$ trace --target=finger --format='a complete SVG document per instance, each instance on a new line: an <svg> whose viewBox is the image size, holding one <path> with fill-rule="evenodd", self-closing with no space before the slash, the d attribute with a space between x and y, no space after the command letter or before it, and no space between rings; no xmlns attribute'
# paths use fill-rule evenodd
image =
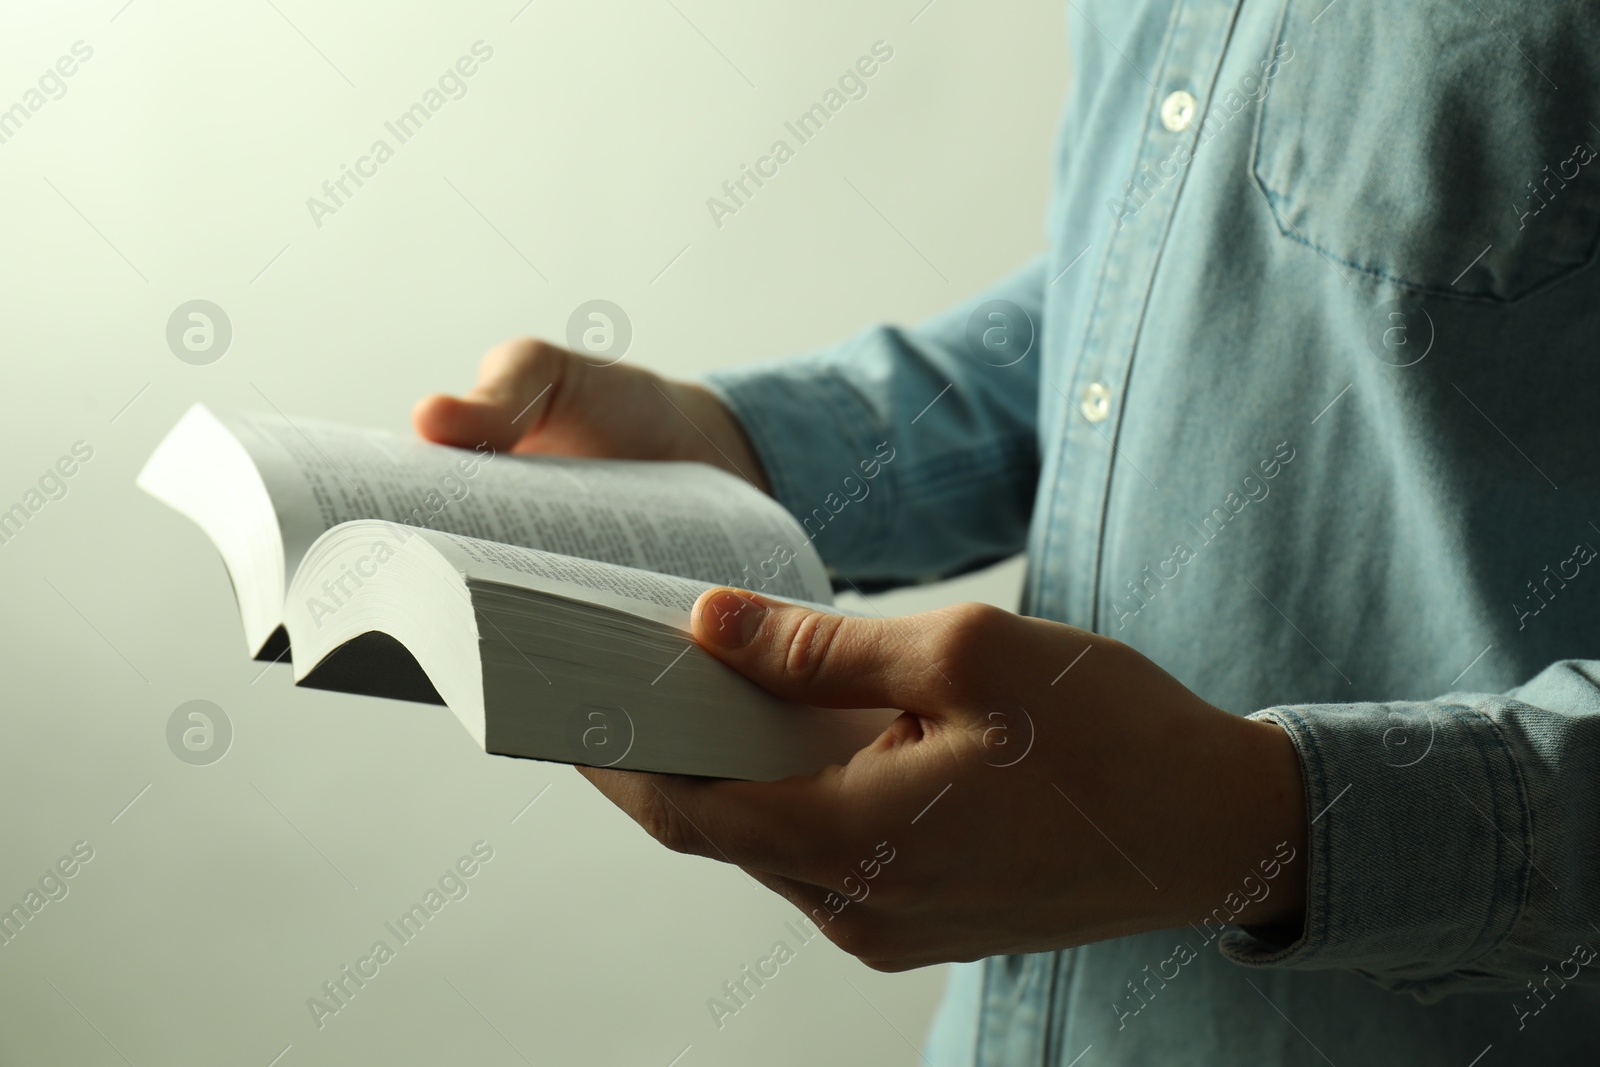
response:
<svg viewBox="0 0 1600 1067"><path fill-rule="evenodd" d="M661 844L674 851L761 870L805 882L827 881L827 873L847 847L837 789L828 779L840 769L828 768L814 776L789 778L779 782L743 782L581 767L576 770Z"/></svg>
<svg viewBox="0 0 1600 1067"><path fill-rule="evenodd" d="M583 371L577 360L563 350L532 339L504 343L488 351L480 367L478 383L462 398L440 395L423 398L413 410L413 423L419 434L430 440L465 447L486 443L500 451L509 451L538 434L561 394L573 386L575 377Z"/></svg>
<svg viewBox="0 0 1600 1067"><path fill-rule="evenodd" d="M928 952L929 933L926 924L877 908L868 902L870 886L858 883L855 893L836 891L748 868L744 873L795 907L802 915L788 926L791 932L804 943L819 933L842 949L878 971L900 971L947 961L948 957L937 950Z"/></svg>
<svg viewBox="0 0 1600 1067"><path fill-rule="evenodd" d="M751 867L743 867L744 872L759 884L782 897L805 913L819 926L827 924L828 920L840 914L848 907L860 908L872 896L872 883L862 878L848 874L839 879L843 884L842 888L813 884Z"/></svg>
<svg viewBox="0 0 1600 1067"><path fill-rule="evenodd" d="M896 618L859 618L832 614L733 589L709 590L698 599L691 618L695 639L732 668L776 694L822 707L897 708L937 717L955 713L979 690L979 676L998 675L1005 667L999 658L1006 633L1024 620L983 604Z"/></svg>
<svg viewBox="0 0 1600 1067"><path fill-rule="evenodd" d="M417 402L412 412L412 424L420 436L429 441L465 448L487 445L499 452L508 452L514 449L522 436L496 409L449 395L431 395Z"/></svg>
<svg viewBox="0 0 1600 1067"><path fill-rule="evenodd" d="M756 868L744 867L744 873L765 888L782 898L797 909L810 924L819 931L825 931L832 919L850 905L848 898L839 892Z"/></svg>

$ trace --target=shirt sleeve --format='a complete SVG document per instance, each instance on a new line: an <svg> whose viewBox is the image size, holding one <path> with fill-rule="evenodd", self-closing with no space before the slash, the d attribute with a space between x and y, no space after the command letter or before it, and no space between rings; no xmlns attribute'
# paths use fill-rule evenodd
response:
<svg viewBox="0 0 1600 1067"><path fill-rule="evenodd" d="M883 324L841 343L802 355L711 373L704 382L731 408L751 440L779 501L798 517L836 577L870 590L949 576L1015 554L1023 547L1039 474L1037 430L1038 339L1042 318L1045 260L1043 255L998 285L912 330Z"/></svg>
<svg viewBox="0 0 1600 1067"><path fill-rule="evenodd" d="M1436 701L1280 707L1255 714L1287 729L1302 759L1310 823L1306 920L1297 940L1282 944L1265 931L1233 930L1222 939L1222 952L1241 964L1273 967L1354 970L1388 989L1432 1002L1453 991L1517 990L1511 1002L1520 1019L1537 1013L1553 992L1572 982L1600 984L1600 912L1595 898L1600 879L1600 661L1557 662L1520 687L1503 694L1450 694Z"/></svg>

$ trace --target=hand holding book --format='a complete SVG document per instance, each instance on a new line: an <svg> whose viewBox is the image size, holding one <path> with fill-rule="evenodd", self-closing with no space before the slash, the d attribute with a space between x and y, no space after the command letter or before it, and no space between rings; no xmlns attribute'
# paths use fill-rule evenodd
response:
<svg viewBox="0 0 1600 1067"><path fill-rule="evenodd" d="M592 368L572 353L521 341L492 351L479 387L465 399L433 398L418 405L417 422L433 436L457 439L459 449L307 418L192 407L156 449L137 479L140 486L198 524L219 550L237 596L247 647L259 660L292 660L297 683L372 696L447 704L477 743L495 754L724 777L781 778L848 757L894 716L878 709L821 712L775 697L718 663L688 639L689 611L699 593L714 584L741 584L792 599L826 604L833 595L827 572L804 528L758 487L759 469L733 418L709 392L627 367Z"/></svg>
<svg viewBox="0 0 1600 1067"><path fill-rule="evenodd" d="M411 414L415 428L427 440L471 449L485 443L497 451L630 460L677 460L702 462L737 475L764 492L771 492L761 465L736 419L710 391L698 384L668 380L644 369L624 364L594 366L578 354L531 338L496 345L482 360L478 383L463 396L433 395L420 400Z"/></svg>
<svg viewBox="0 0 1600 1067"><path fill-rule="evenodd" d="M887 707L904 712L845 763L780 781L722 781L581 767L579 771L659 842L676 851L734 864L800 909L833 942L878 971L898 971L938 963L1059 949L1124 935L1204 923L1227 901L1231 923L1293 929L1301 922L1306 894L1307 814L1298 756L1287 732L1272 723L1233 716L1205 702L1133 648L1098 634L973 603L897 618L851 618L730 589L714 589L699 597L692 622L695 640L722 662L775 694L822 708ZM1269 891L1240 899L1241 876L1282 868Z"/></svg>

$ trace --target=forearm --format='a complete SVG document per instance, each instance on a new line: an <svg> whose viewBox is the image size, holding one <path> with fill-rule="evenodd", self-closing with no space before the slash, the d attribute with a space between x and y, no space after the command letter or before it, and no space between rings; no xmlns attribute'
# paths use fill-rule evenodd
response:
<svg viewBox="0 0 1600 1067"><path fill-rule="evenodd" d="M912 331L881 325L839 345L795 357L712 374L705 382L736 415L761 461L775 496L800 518L826 560L848 579L865 584L893 584L953 573L1021 550L1037 481L1037 353L987 360L968 343L968 324L985 301L1009 300L1038 334L1044 266L1038 261L993 288Z"/></svg>

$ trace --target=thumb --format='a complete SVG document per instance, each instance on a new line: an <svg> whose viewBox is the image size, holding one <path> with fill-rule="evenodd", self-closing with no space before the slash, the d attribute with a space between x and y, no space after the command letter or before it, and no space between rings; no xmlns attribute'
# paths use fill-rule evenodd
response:
<svg viewBox="0 0 1600 1067"><path fill-rule="evenodd" d="M706 591L696 602L691 621L693 635L702 646L739 673L779 696L823 707L848 708L894 708L941 716L955 699L955 687L939 668L939 639L921 615L890 619L843 616L725 587Z"/></svg>
<svg viewBox="0 0 1600 1067"><path fill-rule="evenodd" d="M488 352L480 366L478 382L464 397L438 395L426 397L413 408L413 424L421 436L432 441L466 447L486 443L499 451L509 451L542 428L559 395L573 387L575 378L583 369L578 360L564 350L534 339L503 343Z"/></svg>

